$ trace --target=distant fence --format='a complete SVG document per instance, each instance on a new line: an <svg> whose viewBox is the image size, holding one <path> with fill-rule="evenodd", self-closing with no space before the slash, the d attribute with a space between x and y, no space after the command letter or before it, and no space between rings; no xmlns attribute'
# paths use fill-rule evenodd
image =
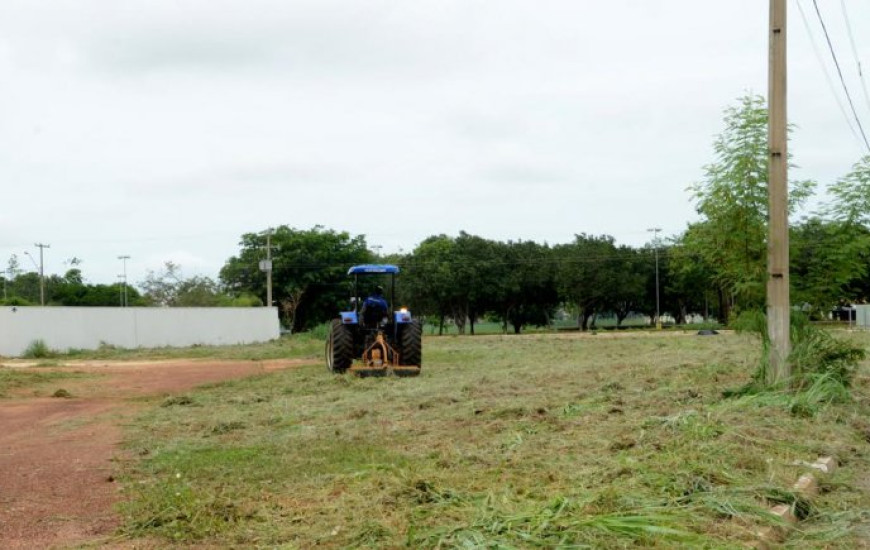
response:
<svg viewBox="0 0 870 550"><path fill-rule="evenodd" d="M122 348L182 347L196 345L227 345L263 342L278 338L280 331L277 308L133 308L45 307L5 307L0 308L0 356L21 356L34 340L42 340L51 349L61 351L73 349L96 349L103 345L110 345Z"/></svg>
<svg viewBox="0 0 870 550"><path fill-rule="evenodd" d="M854 305L856 316L856 325L862 327L866 328L870 328L870 305Z"/></svg>

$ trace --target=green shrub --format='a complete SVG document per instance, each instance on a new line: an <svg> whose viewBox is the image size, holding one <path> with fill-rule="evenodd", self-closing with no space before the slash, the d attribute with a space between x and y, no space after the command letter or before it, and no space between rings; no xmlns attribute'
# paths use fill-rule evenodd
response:
<svg viewBox="0 0 870 550"><path fill-rule="evenodd" d="M30 302L23 298L17 296L13 296L4 300L0 300L0 305L11 306L28 306L32 305Z"/></svg>
<svg viewBox="0 0 870 550"><path fill-rule="evenodd" d="M328 336L330 331L331 323L323 323L316 326L306 333L311 339L321 340L325 341Z"/></svg>
<svg viewBox="0 0 870 550"><path fill-rule="evenodd" d="M22 357L31 359L42 358L48 358L56 355L47 345L42 339L38 339L31 342L22 355Z"/></svg>

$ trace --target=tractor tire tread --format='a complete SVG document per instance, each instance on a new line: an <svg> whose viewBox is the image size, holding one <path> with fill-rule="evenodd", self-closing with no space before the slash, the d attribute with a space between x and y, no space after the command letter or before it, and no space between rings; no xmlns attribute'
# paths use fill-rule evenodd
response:
<svg viewBox="0 0 870 550"><path fill-rule="evenodd" d="M401 364L406 365L411 365L422 366L422 327L419 320L414 319L412 322L402 326L400 338L401 338Z"/></svg>
<svg viewBox="0 0 870 550"><path fill-rule="evenodd" d="M353 361L354 347L353 336L349 329L341 323L340 319L334 319L330 326L329 340L327 344L327 354L332 353L332 357L327 357L327 365L333 373L341 374L351 367Z"/></svg>

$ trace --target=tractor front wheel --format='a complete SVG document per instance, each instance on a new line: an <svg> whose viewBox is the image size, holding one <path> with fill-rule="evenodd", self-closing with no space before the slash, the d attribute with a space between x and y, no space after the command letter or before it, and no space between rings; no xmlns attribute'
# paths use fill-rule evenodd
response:
<svg viewBox="0 0 870 550"><path fill-rule="evenodd" d="M422 327L419 320L415 319L410 323L401 326L401 332L400 336L401 346L401 363L404 365L422 366Z"/></svg>
<svg viewBox="0 0 870 550"><path fill-rule="evenodd" d="M353 359L353 336L349 328L343 325L339 319L334 319L331 324L326 346L326 358L327 368L331 373L342 374L352 365Z"/></svg>

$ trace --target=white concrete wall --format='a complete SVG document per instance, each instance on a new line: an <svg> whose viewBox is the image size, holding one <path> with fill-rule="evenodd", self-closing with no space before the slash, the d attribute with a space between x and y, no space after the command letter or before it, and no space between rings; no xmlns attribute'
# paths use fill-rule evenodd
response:
<svg viewBox="0 0 870 550"><path fill-rule="evenodd" d="M101 308L79 307L20 307L2 306L0 310L0 356L14 357L21 355L34 340L42 339L52 350L65 351L71 349L97 349L102 343L124 348L182 347L194 345L225 345L263 342L278 338L280 334L277 308Z"/></svg>
<svg viewBox="0 0 870 550"><path fill-rule="evenodd" d="M870 328L870 305L855 305L856 313L856 325L862 327L866 328Z"/></svg>

